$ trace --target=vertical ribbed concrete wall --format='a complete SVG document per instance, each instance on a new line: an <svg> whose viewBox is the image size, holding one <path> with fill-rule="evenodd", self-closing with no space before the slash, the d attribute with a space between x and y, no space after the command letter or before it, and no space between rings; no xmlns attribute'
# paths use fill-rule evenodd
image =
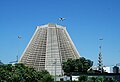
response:
<svg viewBox="0 0 120 82"><path fill-rule="evenodd" d="M54 24L46 24L48 25L38 26L37 27L37 28L34 34L25 50L22 55L19 61L19 63L23 63L28 66L33 67L37 70L39 71L41 70L45 70L50 71L48 72L52 75L55 75L55 68L56 70L56 75L62 75L63 71L62 72L62 68L61 66L63 61L65 61L70 58L75 59L79 58L80 56L75 47L67 31L66 32L66 28L62 26Z"/></svg>

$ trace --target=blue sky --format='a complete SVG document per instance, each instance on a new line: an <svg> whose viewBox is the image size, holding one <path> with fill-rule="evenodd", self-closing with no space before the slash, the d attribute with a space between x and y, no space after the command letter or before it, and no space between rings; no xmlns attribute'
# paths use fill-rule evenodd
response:
<svg viewBox="0 0 120 82"><path fill-rule="evenodd" d="M28 43L32 36L36 28L36 26L46 24L50 22L52 23L56 23L60 25L66 26L67 30L73 41L76 46L77 50L79 51L80 55L93 61L94 61L94 65L97 65L99 45L102 44L102 48L103 62L104 65L115 65L116 63L120 63L120 0L0 0L0 60L5 63L16 60L16 55L20 57ZM61 22L57 19L60 17L65 17L66 19L67 20ZM22 36L22 39L20 40L19 41L17 37L18 35ZM100 43L99 38L101 38L101 36L104 40Z"/></svg>

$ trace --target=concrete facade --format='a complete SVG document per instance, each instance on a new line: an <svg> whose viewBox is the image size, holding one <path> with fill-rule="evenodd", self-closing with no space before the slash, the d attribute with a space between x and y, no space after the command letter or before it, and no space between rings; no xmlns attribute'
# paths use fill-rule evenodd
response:
<svg viewBox="0 0 120 82"><path fill-rule="evenodd" d="M19 63L23 63L28 66L33 67L37 70L39 71L42 70L47 70L51 75L55 75L56 72L56 75L61 75L63 74L62 67L62 65L61 67L63 61L68 61L66 60L70 58L72 59L76 59L80 57L80 56L71 39L65 27L59 25L48 23L50 24L39 26L37 26L37 28L34 34L26 48L21 57L19 61Z"/></svg>

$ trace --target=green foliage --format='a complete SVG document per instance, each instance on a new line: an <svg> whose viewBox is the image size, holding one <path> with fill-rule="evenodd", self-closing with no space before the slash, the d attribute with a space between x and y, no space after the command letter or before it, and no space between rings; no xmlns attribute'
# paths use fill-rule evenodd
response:
<svg viewBox="0 0 120 82"><path fill-rule="evenodd" d="M82 57L78 59L68 59L65 63L64 61L62 67L64 71L64 72L70 74L72 72L81 72L86 73L89 68L92 67L93 63L91 60L87 59L86 59L83 57Z"/></svg>
<svg viewBox="0 0 120 82"><path fill-rule="evenodd" d="M80 82L78 81L73 81L67 80L69 81L56 81L59 82Z"/></svg>
<svg viewBox="0 0 120 82"><path fill-rule="evenodd" d="M13 64L8 64L6 65L0 65L0 82L53 82L52 76L46 71L40 71L40 72L35 70L32 68L30 68L22 64L17 64L11 65Z"/></svg>
<svg viewBox="0 0 120 82"><path fill-rule="evenodd" d="M48 75L50 74L46 74L42 77L41 82L53 82L52 76Z"/></svg>
<svg viewBox="0 0 120 82"><path fill-rule="evenodd" d="M96 82L97 81L97 77L91 77L89 81L94 82Z"/></svg>
<svg viewBox="0 0 120 82"><path fill-rule="evenodd" d="M84 76L81 76L78 78L79 82L87 82L88 78L89 77L82 75Z"/></svg>
<svg viewBox="0 0 120 82"><path fill-rule="evenodd" d="M74 60L70 59L68 59L67 62L63 62L63 68L64 72L68 73L73 72L75 68L75 66L74 62L75 64Z"/></svg>
<svg viewBox="0 0 120 82"><path fill-rule="evenodd" d="M97 80L97 82L105 82L103 77L98 77Z"/></svg>
<svg viewBox="0 0 120 82"><path fill-rule="evenodd" d="M90 77L88 81L86 82L117 82L115 79L111 78L108 79L110 80L107 80L103 77Z"/></svg>
<svg viewBox="0 0 120 82"><path fill-rule="evenodd" d="M109 78L109 82L119 82L115 80L116 79L111 78L110 80Z"/></svg>

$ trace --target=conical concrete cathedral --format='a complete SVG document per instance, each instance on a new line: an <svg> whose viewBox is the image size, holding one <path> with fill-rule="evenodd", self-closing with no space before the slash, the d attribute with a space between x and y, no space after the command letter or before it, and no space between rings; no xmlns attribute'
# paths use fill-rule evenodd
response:
<svg viewBox="0 0 120 82"><path fill-rule="evenodd" d="M47 70L51 75L55 75L56 72L56 75L61 75L63 74L62 70L62 66L61 66L63 61L65 61L70 58L72 59L76 59L80 57L80 56L73 43L65 27L58 25L49 23L49 24L41 26L37 26L37 28L34 34L25 50L22 55L19 61L19 63L23 63L24 64L27 66L33 67L34 68L39 71L40 70Z"/></svg>

